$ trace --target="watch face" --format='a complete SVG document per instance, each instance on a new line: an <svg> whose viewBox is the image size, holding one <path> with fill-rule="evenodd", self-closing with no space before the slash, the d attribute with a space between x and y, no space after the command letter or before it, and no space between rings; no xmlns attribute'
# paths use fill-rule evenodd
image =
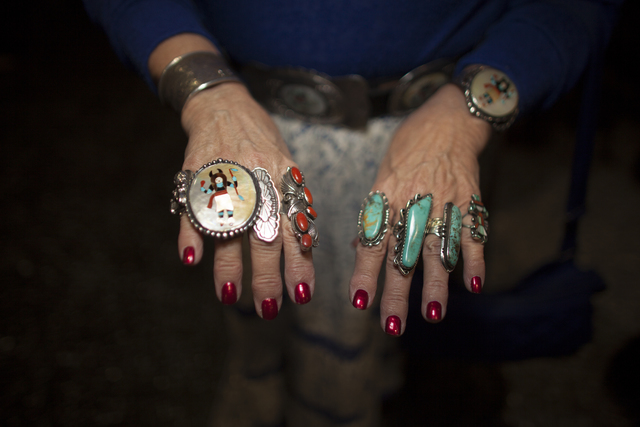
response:
<svg viewBox="0 0 640 427"><path fill-rule="evenodd" d="M470 93L474 104L484 113L497 118L507 116L514 112L518 104L518 92L515 86L504 73L492 68L487 68L482 70L474 76L470 86Z"/></svg>

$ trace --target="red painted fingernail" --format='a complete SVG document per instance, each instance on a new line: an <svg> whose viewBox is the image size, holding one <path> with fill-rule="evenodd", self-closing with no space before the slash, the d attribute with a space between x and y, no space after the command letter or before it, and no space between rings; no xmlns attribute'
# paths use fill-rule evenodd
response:
<svg viewBox="0 0 640 427"><path fill-rule="evenodd" d="M482 289L482 281L480 277L478 276L474 276L471 280L471 290L472 292L477 294L481 293Z"/></svg>
<svg viewBox="0 0 640 427"><path fill-rule="evenodd" d="M272 298L268 298L262 301L262 315L263 319L268 320L273 320L277 316L278 312L278 307L276 299Z"/></svg>
<svg viewBox="0 0 640 427"><path fill-rule="evenodd" d="M229 305L234 304L237 300L237 293L236 286L232 282L228 282L223 285L221 293L221 302L225 305Z"/></svg>
<svg viewBox="0 0 640 427"><path fill-rule="evenodd" d="M363 290L357 290L354 296L353 302L352 302L354 307L360 310L364 310L366 309L368 305L368 301L369 297L367 292Z"/></svg>
<svg viewBox="0 0 640 427"><path fill-rule="evenodd" d="M440 303L436 301L432 301L428 303L427 308L427 318L428 320L437 321L441 320L442 311L442 307Z"/></svg>
<svg viewBox="0 0 640 427"><path fill-rule="evenodd" d="M308 303L311 299L311 295L309 285L303 282L298 284L295 289L295 300L297 304L304 304Z"/></svg>
<svg viewBox="0 0 640 427"><path fill-rule="evenodd" d="M390 335L395 336L399 336L401 331L401 321L399 317L398 316L392 315L393 316L389 316L386 320L386 323L385 332Z"/></svg>
<svg viewBox="0 0 640 427"><path fill-rule="evenodd" d="M194 263L195 259L195 251L194 247L189 246L184 248L183 254L183 258L182 260L184 265L191 265Z"/></svg>

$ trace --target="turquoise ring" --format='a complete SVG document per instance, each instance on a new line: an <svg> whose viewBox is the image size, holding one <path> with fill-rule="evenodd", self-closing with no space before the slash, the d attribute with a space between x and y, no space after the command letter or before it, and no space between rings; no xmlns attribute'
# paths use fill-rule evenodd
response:
<svg viewBox="0 0 640 427"><path fill-rule="evenodd" d="M389 215L389 203L386 196L383 192L377 191L375 192L370 192L363 202L358 217L358 234L361 243L365 246L370 246L379 245L383 240L388 229Z"/></svg>
<svg viewBox="0 0 640 427"><path fill-rule="evenodd" d="M469 228L473 239L483 244L486 244L488 239L489 229L488 219L489 215L488 211L482 202L479 195L473 194L468 209L468 213L464 216L471 215L471 225L463 224L464 227Z"/></svg>
<svg viewBox="0 0 640 427"><path fill-rule="evenodd" d="M427 223L428 223L432 202L432 194L428 194L424 196L416 194L413 199L409 200L405 208L400 210L400 219L394 228L394 232L397 242L394 248L395 253L394 264L404 276L408 275L417 265L424 241L428 231Z"/></svg>
<svg viewBox="0 0 640 427"><path fill-rule="evenodd" d="M445 204L443 218L430 218L427 227L427 234L434 234L441 238L441 246L440 257L443 266L448 273L453 271L459 259L461 238L462 218L461 212L457 206L450 202Z"/></svg>

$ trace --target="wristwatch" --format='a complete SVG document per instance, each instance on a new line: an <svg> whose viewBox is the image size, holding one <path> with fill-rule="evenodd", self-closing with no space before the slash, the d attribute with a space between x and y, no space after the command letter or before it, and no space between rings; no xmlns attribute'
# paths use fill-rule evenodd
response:
<svg viewBox="0 0 640 427"><path fill-rule="evenodd" d="M504 72L485 65L472 65L465 68L461 74L455 79L456 83L462 90L465 96L468 108L472 114L490 123L498 131L506 130L514 122L518 112L518 104L519 98L518 91L515 85Z"/></svg>

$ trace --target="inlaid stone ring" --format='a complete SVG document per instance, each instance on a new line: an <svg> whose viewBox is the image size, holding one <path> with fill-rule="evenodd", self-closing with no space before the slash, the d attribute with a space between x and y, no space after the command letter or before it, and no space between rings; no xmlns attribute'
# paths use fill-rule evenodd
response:
<svg viewBox="0 0 640 427"><path fill-rule="evenodd" d="M311 193L305 184L304 176L297 167L288 167L287 172L283 175L281 183L281 189L283 196L282 213L287 215L291 223L294 234L300 242L301 248L304 252L319 245L319 240L318 231L314 221L317 217L317 214L313 207L313 198Z"/></svg>
<svg viewBox="0 0 640 427"><path fill-rule="evenodd" d="M358 234L361 243L365 246L370 246L379 245L383 240L388 229L389 215L389 203L386 196L383 192L377 191L375 192L370 192L363 202L358 217Z"/></svg>
<svg viewBox="0 0 640 427"><path fill-rule="evenodd" d="M457 206L450 202L445 204L443 218L430 218L427 227L427 234L434 234L441 238L441 261L443 266L448 273L453 271L457 263L459 258L461 238L461 212Z"/></svg>
<svg viewBox="0 0 640 427"><path fill-rule="evenodd" d="M428 194L424 196L417 194L408 202L406 207L400 210L400 219L394 228L394 234L397 240L394 250L395 254L394 263L398 268L402 275L407 275L414 269L418 262L419 258L428 229L427 225L431 209L432 201L432 194Z"/></svg>
<svg viewBox="0 0 640 427"><path fill-rule="evenodd" d="M489 214L486 208L482 202L479 195L473 194L469 205L467 214L465 214L463 218L469 215L471 218L471 224L463 224L463 227L469 228L473 239L485 245L488 239L489 229L488 219Z"/></svg>
<svg viewBox="0 0 640 427"><path fill-rule="evenodd" d="M175 187L171 201L171 213L180 214L186 213L190 221L199 232L223 239L236 237L252 227L258 238L269 243L277 237L279 226L279 196L268 172L262 168L249 169L233 161L218 159L204 165L195 173L189 170L178 172L174 178Z"/></svg>

